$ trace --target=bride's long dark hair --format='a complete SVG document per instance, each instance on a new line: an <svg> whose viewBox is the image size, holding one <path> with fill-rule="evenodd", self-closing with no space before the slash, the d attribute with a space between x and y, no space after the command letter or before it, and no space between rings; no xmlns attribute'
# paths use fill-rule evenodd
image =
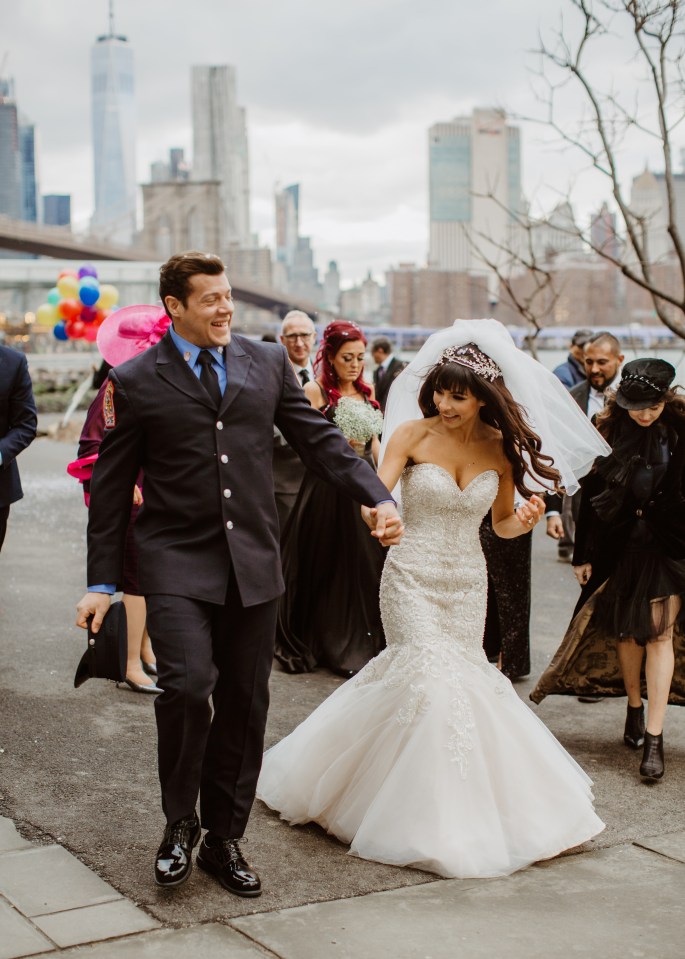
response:
<svg viewBox="0 0 685 959"><path fill-rule="evenodd" d="M550 482L554 489L559 489L560 474L553 466L553 458L541 452L541 440L528 424L524 408L517 403L505 385L501 375L491 382L465 366L451 362L440 362L430 370L421 388L418 399L421 411L426 418L439 415L432 397L435 391L455 392L461 394L469 392L485 404L480 410L480 419L502 433L504 453L512 468L514 485L521 495L530 496L535 491L528 488L525 482L526 475L539 477Z"/></svg>

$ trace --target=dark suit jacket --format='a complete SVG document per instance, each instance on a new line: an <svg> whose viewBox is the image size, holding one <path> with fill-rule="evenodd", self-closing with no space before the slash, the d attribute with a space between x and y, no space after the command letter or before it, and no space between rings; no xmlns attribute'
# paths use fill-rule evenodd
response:
<svg viewBox="0 0 685 959"><path fill-rule="evenodd" d="M37 419L31 381L25 356L7 347L0 346L0 454L2 458L2 465L0 469L0 507L7 506L20 499L23 494L15 457L32 442L36 434Z"/></svg>
<svg viewBox="0 0 685 959"><path fill-rule="evenodd" d="M88 535L88 583L120 583L132 488L141 466L145 475L144 501L134 529L139 550L139 576L142 593L170 593L223 605L232 564L244 606L267 602L283 592L279 547L279 530L272 475L273 425L278 427L309 469L359 502L371 505L390 496L372 469L355 453L339 431L309 405L282 347L233 335L226 351L227 384L219 413L167 333L158 345L111 371L116 425L106 433L92 477Z"/></svg>
<svg viewBox="0 0 685 959"><path fill-rule="evenodd" d="M379 380L378 372L380 368L376 368L373 373L373 379L376 399L380 406L382 411L384 411L389 390L395 378L400 374L407 364L400 360L393 358L384 373L383 377Z"/></svg>
<svg viewBox="0 0 685 959"><path fill-rule="evenodd" d="M589 398L590 394L590 383L587 379L582 382L577 384L569 390L570 394L581 408L583 412L587 415L588 411Z"/></svg>

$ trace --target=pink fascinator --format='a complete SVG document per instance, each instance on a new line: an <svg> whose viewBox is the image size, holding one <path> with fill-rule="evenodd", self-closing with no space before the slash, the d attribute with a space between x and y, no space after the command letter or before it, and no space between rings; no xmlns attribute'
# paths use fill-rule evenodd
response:
<svg viewBox="0 0 685 959"><path fill-rule="evenodd" d="M160 341L172 321L161 306L143 305L135 305L116 310L105 319L98 330L97 343L100 354L112 366L116 366L143 352Z"/></svg>

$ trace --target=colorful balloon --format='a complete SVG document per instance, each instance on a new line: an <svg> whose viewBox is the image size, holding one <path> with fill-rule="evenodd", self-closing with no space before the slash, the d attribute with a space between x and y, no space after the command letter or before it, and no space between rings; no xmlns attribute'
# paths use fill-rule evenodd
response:
<svg viewBox="0 0 685 959"><path fill-rule="evenodd" d="M79 319L66 321L65 328L67 334L70 339L78 339L82 337L86 328L85 324Z"/></svg>
<svg viewBox="0 0 685 959"><path fill-rule="evenodd" d="M78 296L79 292L79 280L74 276L65 275L59 278L57 284L57 288L61 296L67 299L72 299Z"/></svg>
<svg viewBox="0 0 685 959"><path fill-rule="evenodd" d="M78 273L78 277L81 279L85 277L90 277L97 278L98 274L96 269L91 263L86 263L79 269Z"/></svg>
<svg viewBox="0 0 685 959"><path fill-rule="evenodd" d="M40 306L36 312L36 320L39 325L46 326L52 326L59 317L55 305L48 302Z"/></svg>
<svg viewBox="0 0 685 959"><path fill-rule="evenodd" d="M97 306L104 310L108 309L118 303L119 297L119 293L116 287L110 284L103 284L100 288L100 295L97 301Z"/></svg>
<svg viewBox="0 0 685 959"><path fill-rule="evenodd" d="M86 341L92 343L96 341L98 332L98 329L96 325L91 323L86 325L84 330L83 337Z"/></svg>
<svg viewBox="0 0 685 959"><path fill-rule="evenodd" d="M55 285L49 292L47 296L47 304L57 305L61 300L62 296L58 288Z"/></svg>
<svg viewBox="0 0 685 959"><path fill-rule="evenodd" d="M79 297L82 303L86 306L93 306L98 300L100 296L100 288L98 282L94 277L83 277L79 285Z"/></svg>
<svg viewBox="0 0 685 959"><path fill-rule="evenodd" d="M62 319L55 324L53 330L53 334L57 340L61 341L65 341L69 339L68 335L65 328L65 323Z"/></svg>
<svg viewBox="0 0 685 959"><path fill-rule="evenodd" d="M84 306L80 313L80 318L83 322L88 323L92 323L96 318L98 314L98 310L92 306Z"/></svg>
<svg viewBox="0 0 685 959"><path fill-rule="evenodd" d="M58 304L57 309L60 316L67 321L73 320L77 318L81 312L82 306L80 300L68 298L70 299L64 299Z"/></svg>

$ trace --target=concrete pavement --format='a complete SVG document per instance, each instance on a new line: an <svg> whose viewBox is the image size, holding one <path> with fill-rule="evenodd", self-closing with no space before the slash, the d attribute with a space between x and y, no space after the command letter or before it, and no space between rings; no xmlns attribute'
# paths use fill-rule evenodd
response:
<svg viewBox="0 0 685 959"><path fill-rule="evenodd" d="M85 511L77 484L63 473L75 447L41 438L20 459L26 498L12 509L8 535L0 560L0 799L0 909L0 959L55 953L83 956L263 956L370 959L463 956L682 956L682 897L685 890L685 711L669 706L666 737L667 773L664 782L648 788L637 777L637 755L621 746L624 698L587 706L559 696L547 700L535 710L594 779L598 813L608 828L579 853L536 866L507 879L483 881L439 880L425 873L357 860L317 827L290 828L258 803L251 822L247 855L264 877L265 893L257 901L233 898L199 870L176 892L157 890L152 879L152 862L162 829L155 769L155 741L151 699L95 680L74 691L72 675L84 644L81 631L72 626L74 605L83 588ZM555 562L555 547L538 528L534 541L533 664L531 680L516 685L523 699L559 642L577 593L569 566ZM279 740L340 682L324 673L293 677L274 671L268 743Z"/></svg>

